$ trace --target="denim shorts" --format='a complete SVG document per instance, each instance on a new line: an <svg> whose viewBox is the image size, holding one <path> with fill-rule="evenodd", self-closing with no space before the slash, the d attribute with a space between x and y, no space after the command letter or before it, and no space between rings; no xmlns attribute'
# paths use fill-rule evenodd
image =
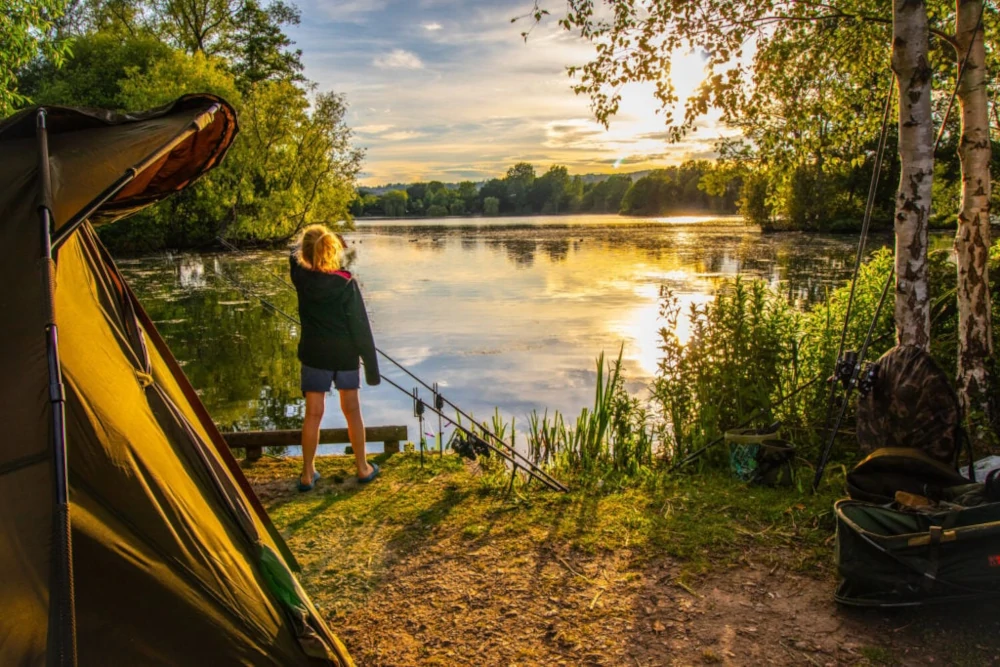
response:
<svg viewBox="0 0 1000 667"><path fill-rule="evenodd" d="M355 390L360 388L360 370L334 371L314 368L303 364L301 368L301 389L303 393L311 392L329 393L332 385L338 390Z"/></svg>

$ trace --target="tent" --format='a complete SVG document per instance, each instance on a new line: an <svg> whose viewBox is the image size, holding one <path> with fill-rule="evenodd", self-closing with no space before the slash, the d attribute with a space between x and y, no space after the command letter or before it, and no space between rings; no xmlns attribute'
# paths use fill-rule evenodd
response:
<svg viewBox="0 0 1000 667"><path fill-rule="evenodd" d="M0 122L0 311L0 373L0 508L0 664L247 665L353 665L347 651L326 626L290 570L297 567L196 394L97 237L93 226L113 221L180 190L220 163L238 130L234 109L217 97L195 94L153 111L127 115L77 108L26 109Z"/></svg>

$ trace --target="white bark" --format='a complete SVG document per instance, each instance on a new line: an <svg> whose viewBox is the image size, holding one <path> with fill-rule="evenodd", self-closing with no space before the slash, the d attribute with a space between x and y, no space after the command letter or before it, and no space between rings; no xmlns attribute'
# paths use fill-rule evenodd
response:
<svg viewBox="0 0 1000 667"><path fill-rule="evenodd" d="M988 274L988 257L990 244L989 207L991 186L990 173L991 146L986 81L984 31L979 20L984 4L983 0L957 0L956 36L958 64L969 54L958 89L961 114L961 132L959 153L962 169L962 199L955 242L958 272L957 290L959 323L958 384L959 396L966 414L973 410L986 412L987 407L988 363L992 354L991 310Z"/></svg>
<svg viewBox="0 0 1000 667"><path fill-rule="evenodd" d="M895 318L898 343L929 348L930 330L927 249L928 221L931 209L931 191L933 172L933 150L934 136L931 109L931 70L928 63L929 32L925 0L893 0L893 28L892 67L895 74L899 93L899 153L901 161L901 177L895 206L896 268Z"/></svg>

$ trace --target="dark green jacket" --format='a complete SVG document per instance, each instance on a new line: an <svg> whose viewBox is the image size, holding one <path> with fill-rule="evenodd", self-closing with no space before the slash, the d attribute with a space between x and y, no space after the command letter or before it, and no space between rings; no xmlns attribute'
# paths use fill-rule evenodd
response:
<svg viewBox="0 0 1000 667"><path fill-rule="evenodd" d="M290 259L291 278L297 290L299 315L302 327L298 350L298 358L304 365L332 371L359 369L359 359L364 362L366 384L373 386L380 383L377 354L361 291L357 282L347 270L328 273L307 269L299 264L293 252Z"/></svg>

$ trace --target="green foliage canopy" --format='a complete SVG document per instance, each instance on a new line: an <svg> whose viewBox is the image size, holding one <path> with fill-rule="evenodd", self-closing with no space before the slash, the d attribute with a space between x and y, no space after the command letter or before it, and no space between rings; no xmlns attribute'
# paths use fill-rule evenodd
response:
<svg viewBox="0 0 1000 667"><path fill-rule="evenodd" d="M158 106L190 92L209 92L224 98L238 109L241 131L223 164L188 190L101 232L113 250L134 252L211 244L219 235L251 241L282 242L303 226L316 222L350 224L350 205L363 153L354 147L346 119L346 101L342 95L321 91L301 78L300 51L293 51L282 26L298 23L298 10L280 0L262 6L257 0L92 0L74 5L63 30L76 32L73 55L63 62L53 58L37 59L19 78L26 93L37 102L135 110Z"/></svg>
<svg viewBox="0 0 1000 667"><path fill-rule="evenodd" d="M18 106L29 100L19 91L19 72L39 57L44 57L57 64L63 61L69 50L69 42L58 35L55 30L58 21L65 12L65 0L5 0L0 7L0 117L6 116Z"/></svg>

